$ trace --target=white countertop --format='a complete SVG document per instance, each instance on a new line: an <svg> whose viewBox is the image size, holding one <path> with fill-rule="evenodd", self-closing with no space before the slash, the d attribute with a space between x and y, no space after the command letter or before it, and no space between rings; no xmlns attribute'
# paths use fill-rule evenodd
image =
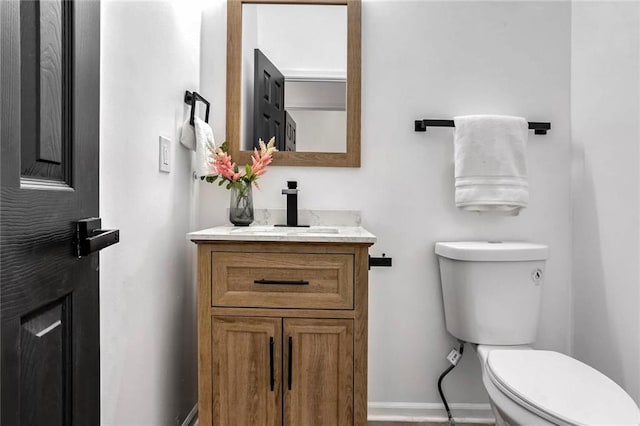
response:
<svg viewBox="0 0 640 426"><path fill-rule="evenodd" d="M187 234L188 239L195 241L264 241L287 242L316 242L339 243L376 243L376 237L365 229L359 226L321 226L299 227L276 227L272 225L254 225L246 227L240 227L225 225L197 231Z"/></svg>

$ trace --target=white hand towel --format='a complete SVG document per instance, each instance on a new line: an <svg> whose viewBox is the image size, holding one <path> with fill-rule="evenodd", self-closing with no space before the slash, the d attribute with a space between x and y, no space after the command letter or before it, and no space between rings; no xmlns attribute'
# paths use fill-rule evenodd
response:
<svg viewBox="0 0 640 426"><path fill-rule="evenodd" d="M194 128L190 124L190 118L188 117L183 124L181 131L180 139L180 143L188 149L192 151L196 151L195 132Z"/></svg>
<svg viewBox="0 0 640 426"><path fill-rule="evenodd" d="M455 161L455 198L456 206L468 211L491 212L499 212L515 215L528 204L528 189L526 155L526 145L528 137L528 123L524 118L492 115L474 115L455 117L454 157Z"/></svg>
<svg viewBox="0 0 640 426"><path fill-rule="evenodd" d="M216 148L212 129L209 125L198 117L194 117L194 125L190 126L190 117L186 120L182 127L180 142L187 148L196 152L196 172L199 177L209 175L215 173L210 164L209 159L214 157Z"/></svg>

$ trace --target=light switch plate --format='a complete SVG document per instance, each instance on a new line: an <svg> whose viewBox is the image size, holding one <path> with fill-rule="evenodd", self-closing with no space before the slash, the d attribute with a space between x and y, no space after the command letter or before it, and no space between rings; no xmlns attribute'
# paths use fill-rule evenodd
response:
<svg viewBox="0 0 640 426"><path fill-rule="evenodd" d="M159 169L161 172L170 173L171 169L171 140L165 137L161 136L159 138Z"/></svg>

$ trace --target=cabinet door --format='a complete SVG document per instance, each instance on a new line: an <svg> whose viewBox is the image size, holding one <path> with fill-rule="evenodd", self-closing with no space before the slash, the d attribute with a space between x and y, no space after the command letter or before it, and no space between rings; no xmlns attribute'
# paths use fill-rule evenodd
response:
<svg viewBox="0 0 640 426"><path fill-rule="evenodd" d="M284 426L327 426L325 425L346 426L353 426L353 320L345 319L288 319L284 320L284 347L285 357L283 382L284 386Z"/></svg>
<svg viewBox="0 0 640 426"><path fill-rule="evenodd" d="M212 320L212 334L213 414L213 426L273 426L282 424L281 378L282 374L282 319L276 318L214 316Z"/></svg>

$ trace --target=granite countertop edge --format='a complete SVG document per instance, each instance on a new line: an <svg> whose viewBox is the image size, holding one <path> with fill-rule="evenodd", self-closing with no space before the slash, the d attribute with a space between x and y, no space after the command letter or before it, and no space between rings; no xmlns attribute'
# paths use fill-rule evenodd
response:
<svg viewBox="0 0 640 426"><path fill-rule="evenodd" d="M234 241L277 242L315 242L338 243L375 243L377 238L361 226L316 226L296 228L290 227L275 228L271 226L260 226L238 227L225 225L192 232L187 234L187 238L192 241ZM327 233L332 229L336 229L338 233Z"/></svg>

